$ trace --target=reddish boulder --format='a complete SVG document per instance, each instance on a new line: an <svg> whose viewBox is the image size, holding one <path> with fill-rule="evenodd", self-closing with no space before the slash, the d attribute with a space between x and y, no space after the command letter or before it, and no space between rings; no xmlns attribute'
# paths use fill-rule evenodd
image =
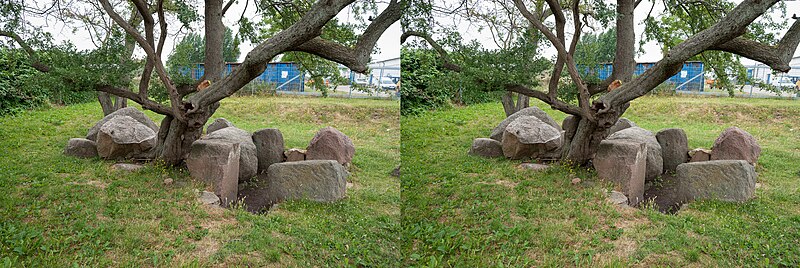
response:
<svg viewBox="0 0 800 268"><path fill-rule="evenodd" d="M756 164L761 151L761 149L756 140L752 135L737 127L730 127L722 132L720 136L715 141L712 147L711 160L745 160L752 165Z"/></svg>
<svg viewBox="0 0 800 268"><path fill-rule="evenodd" d="M333 127L325 127L318 132L311 141L306 151L306 160L335 160L343 165L351 162L355 152L355 148L350 138Z"/></svg>

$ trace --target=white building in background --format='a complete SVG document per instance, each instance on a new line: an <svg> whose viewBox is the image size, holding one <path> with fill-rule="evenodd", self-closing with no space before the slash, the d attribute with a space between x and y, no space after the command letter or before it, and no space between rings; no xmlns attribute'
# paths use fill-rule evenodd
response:
<svg viewBox="0 0 800 268"><path fill-rule="evenodd" d="M800 79L800 56L798 56L791 59L790 64L791 70L787 73L773 73L773 70L768 66L762 63L758 63L753 65L749 65L745 66L747 68L748 76L758 79L765 83L769 83L777 77L790 77L791 81L796 81Z"/></svg>
<svg viewBox="0 0 800 268"><path fill-rule="evenodd" d="M371 62L368 66L371 71L367 74L362 74L351 71L347 67L340 65L341 74L342 76L350 79L351 83L358 84L379 86L389 81L396 83L400 78L401 66L399 57L379 61Z"/></svg>

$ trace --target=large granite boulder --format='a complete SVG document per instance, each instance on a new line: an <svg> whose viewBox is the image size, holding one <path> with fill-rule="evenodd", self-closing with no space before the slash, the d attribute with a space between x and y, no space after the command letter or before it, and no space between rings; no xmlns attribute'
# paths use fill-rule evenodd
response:
<svg viewBox="0 0 800 268"><path fill-rule="evenodd" d="M212 123L207 126L206 131L207 134L211 134L213 132L224 128L231 127L236 127L230 122L224 118L216 118Z"/></svg>
<svg viewBox="0 0 800 268"><path fill-rule="evenodd" d="M674 172L678 165L686 163L688 159L688 140L684 130L677 128L671 128L667 129L664 129L656 133L656 138L662 149L663 166L664 172Z"/></svg>
<svg viewBox="0 0 800 268"><path fill-rule="evenodd" d="M610 135L619 131L625 129L633 127L637 127L637 125L633 122L626 118L619 118L615 124L609 129L609 135Z"/></svg>
<svg viewBox="0 0 800 268"><path fill-rule="evenodd" d="M186 159L187 168L194 179L198 180L211 185L215 194L220 197L223 206L227 206L237 199L239 175L240 144L236 142L225 141L221 140L198 140L193 143L189 154Z"/></svg>
<svg viewBox="0 0 800 268"><path fill-rule="evenodd" d="M133 107L128 107L117 110L106 116L95 124L92 128L89 129L86 139L88 139L97 142L97 135L101 126L113 118L119 116L128 116L134 119L138 122L146 126L151 129L156 133L158 133L159 129L158 125L152 120L148 117L142 112Z"/></svg>
<svg viewBox="0 0 800 268"><path fill-rule="evenodd" d="M754 137L745 131L737 127L730 127L723 131L719 137L715 141L712 147L711 160L745 160L752 165L755 165L760 155L761 149Z"/></svg>
<svg viewBox="0 0 800 268"><path fill-rule="evenodd" d="M475 138L468 153L470 155L479 156L488 158L503 157L502 144L498 141L492 139L484 138Z"/></svg>
<svg viewBox="0 0 800 268"><path fill-rule="evenodd" d="M97 152L100 157L106 159L149 158L151 149L155 148L156 142L156 132L150 128L131 117L122 115L113 117L101 126L97 134Z"/></svg>
<svg viewBox="0 0 800 268"><path fill-rule="evenodd" d="M64 151L64 155L71 156L81 158L92 158L98 156L97 146L95 142L87 139L79 138L73 138L68 141Z"/></svg>
<svg viewBox="0 0 800 268"><path fill-rule="evenodd" d="M259 176L259 182L263 184L267 192L266 196L271 202L275 203L287 200L306 199L321 202L329 202L338 200L344 198L346 190L346 178L349 174L341 164L334 160L306 160L308 161L288 162L274 164L269 167L266 176Z"/></svg>
<svg viewBox="0 0 800 268"><path fill-rule="evenodd" d="M253 177L257 174L258 166L258 161L256 151L256 147L251 137L251 134L244 130L234 127L228 127L211 132L203 140L216 140L239 143L240 151L239 158L239 181L241 182L246 181Z"/></svg>
<svg viewBox="0 0 800 268"><path fill-rule="evenodd" d="M490 138L502 142L502 140L506 127L514 121L521 116L533 116L556 129L561 129L557 122L553 119L545 112L537 107L533 106L521 110L511 115L502 121L498 126L493 129L491 133Z"/></svg>
<svg viewBox="0 0 800 268"><path fill-rule="evenodd" d="M257 131L252 134L252 140L256 147L256 153L258 161L258 173L265 172L269 166L275 163L283 162L284 158L284 139L279 129L268 128Z"/></svg>
<svg viewBox="0 0 800 268"><path fill-rule="evenodd" d="M619 131L608 136L607 140L620 140L638 143L645 143L647 146L647 154L646 175L645 179L648 181L656 178L663 173L663 160L661 147L653 133L647 130L637 127L631 127ZM595 162L597 157L595 157Z"/></svg>
<svg viewBox="0 0 800 268"><path fill-rule="evenodd" d="M329 126L322 129L313 137L306 151L306 160L335 160L343 165L351 162L355 152L355 148L350 138L341 132L334 128Z"/></svg>
<svg viewBox="0 0 800 268"><path fill-rule="evenodd" d="M534 116L518 116L514 121L508 124L503 134L502 143L503 154L511 159L536 158L553 154L561 147L562 131L540 120Z"/></svg>
<svg viewBox="0 0 800 268"><path fill-rule="evenodd" d="M646 143L626 140L602 140L598 148L592 164L597 172L599 178L608 181L613 182L616 186L629 200L629 205L634 206L643 200L645 177L646 173L647 149Z"/></svg>
<svg viewBox="0 0 800 268"><path fill-rule="evenodd" d="M756 173L754 167L745 160L714 160L701 162L687 163L679 165L676 171L677 194L683 201L702 200L717 200L733 202L743 202L748 200L753 197L756 185Z"/></svg>

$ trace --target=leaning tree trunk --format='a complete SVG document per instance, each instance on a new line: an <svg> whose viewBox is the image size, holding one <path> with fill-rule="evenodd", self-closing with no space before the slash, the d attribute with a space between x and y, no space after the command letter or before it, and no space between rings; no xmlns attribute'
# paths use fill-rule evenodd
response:
<svg viewBox="0 0 800 268"><path fill-rule="evenodd" d="M187 122L183 122L171 116L167 116L162 120L158 135L156 151L156 158L163 160L167 165L174 166L182 165L191 148L192 144L201 137L204 124L214 113L219 106L218 102L199 112L189 115L183 114Z"/></svg>
<svg viewBox="0 0 800 268"><path fill-rule="evenodd" d="M167 116L163 119L159 130L157 147L156 148L157 158L162 160L168 165L174 166L181 165L190 151L192 143L201 138L203 127L219 106L219 102L215 102L188 115L185 109L178 111L184 119L183 121L171 116ZM215 82L222 78L224 68L222 43L224 31L222 19L223 0L205 0L205 46L204 75L206 79Z"/></svg>

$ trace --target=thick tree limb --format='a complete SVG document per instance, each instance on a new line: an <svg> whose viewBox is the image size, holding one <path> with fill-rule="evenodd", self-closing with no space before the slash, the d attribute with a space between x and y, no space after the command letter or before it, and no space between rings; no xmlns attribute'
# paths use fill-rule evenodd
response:
<svg viewBox="0 0 800 268"><path fill-rule="evenodd" d="M264 71L268 62L277 55L299 46L320 35L322 27L331 19L337 15L339 11L355 1L353 0L322 0L314 3L310 8L296 23L256 46L245 58L241 65L235 69L228 75L210 87L191 96L187 105L187 115L199 112L222 99L230 96ZM206 122L188 122L189 126L201 125Z"/></svg>
<svg viewBox="0 0 800 268"><path fill-rule="evenodd" d="M735 38L727 42L717 45L711 47L711 49L733 53L765 64L778 71L787 72L791 69L789 65L790 61L800 42L800 20L796 20L784 36L776 46L767 45L756 41L750 40L740 37Z"/></svg>
<svg viewBox="0 0 800 268"><path fill-rule="evenodd" d="M398 20L399 20L402 14L402 6L395 0L393 0L385 10L374 19L357 41L354 48L347 47L335 42L327 40L317 37L291 50L314 54L329 60L340 63L357 72L364 73L368 71L367 65L370 59L370 55L377 41L386 29Z"/></svg>
<svg viewBox="0 0 800 268"><path fill-rule="evenodd" d="M440 57L440 59L444 68L456 72L461 72L462 68L458 65L452 62L449 57L449 53L430 36L429 34L415 31L405 31L401 36L401 44L405 42L408 37L414 36L422 38L432 47L436 50Z"/></svg>
<svg viewBox="0 0 800 268"><path fill-rule="evenodd" d="M727 42L743 34L748 26L779 0L745 0L732 10L722 19L712 26L692 36L669 51L665 57L641 75L617 89L603 96L594 102L594 108L601 114L611 110L645 94L680 70L684 61L704 51Z"/></svg>

